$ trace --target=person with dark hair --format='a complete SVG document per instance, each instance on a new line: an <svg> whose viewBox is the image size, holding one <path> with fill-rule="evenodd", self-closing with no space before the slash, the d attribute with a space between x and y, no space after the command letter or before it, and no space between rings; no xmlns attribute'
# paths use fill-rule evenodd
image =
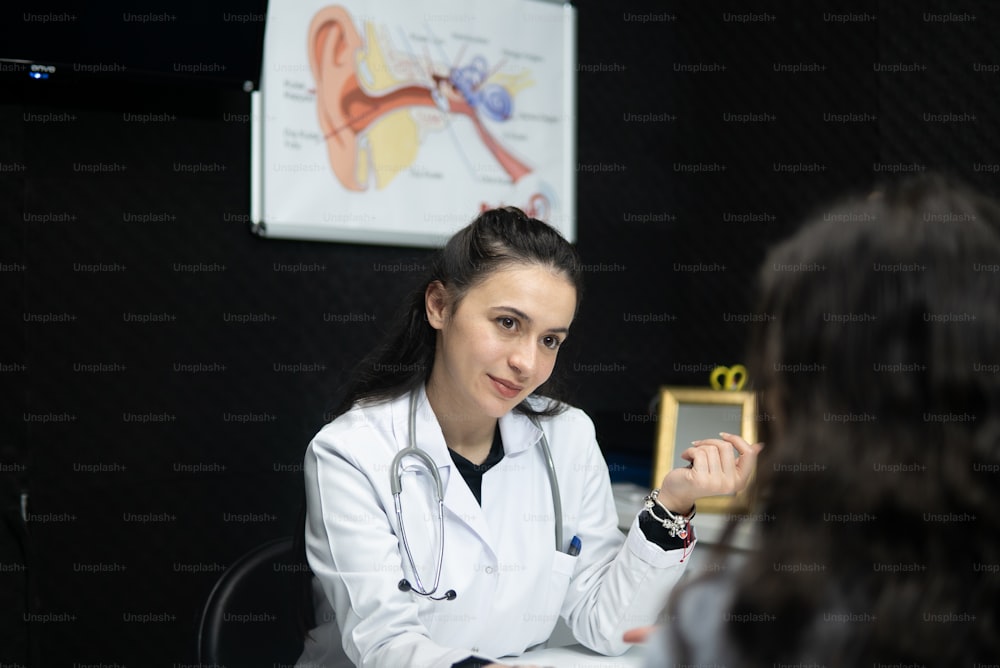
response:
<svg viewBox="0 0 1000 668"><path fill-rule="evenodd" d="M656 618L665 596L681 575L695 538L690 524L696 498L743 490L753 467L758 449L731 435L698 441L683 454L691 466L670 472L640 510L627 537L620 532L608 472L588 416L560 401L550 379L559 349L567 337L582 294L580 262L573 247L552 228L512 207L488 211L454 235L437 255L384 344L362 362L336 415L315 437L305 454L306 507L305 550L312 573L317 626L309 633L299 665L407 668L496 665L497 658L519 655L546 642L560 616L580 643L604 655L624 653L623 631Z"/></svg>
<svg viewBox="0 0 1000 668"><path fill-rule="evenodd" d="M671 625L660 630L647 655L648 666L971 666L993 664L1000 658L1000 498L998 492L1000 448L1000 207L947 177L935 176L904 181L866 198L851 200L827 212L770 252L760 273L760 322L750 341L751 374L761 402L763 450L751 497L757 499L747 514L732 521L753 521L758 540L744 562L685 582L674 590L668 608Z"/></svg>

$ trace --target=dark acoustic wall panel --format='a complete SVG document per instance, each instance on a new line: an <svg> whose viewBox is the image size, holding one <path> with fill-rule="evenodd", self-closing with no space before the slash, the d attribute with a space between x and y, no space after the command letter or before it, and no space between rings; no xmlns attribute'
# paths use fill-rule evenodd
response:
<svg viewBox="0 0 1000 668"><path fill-rule="evenodd" d="M711 2L692 6L679 3L580 4L579 161L580 249L594 270L577 326L581 333L574 362L577 401L594 415L602 440L622 462L619 472L639 482L648 482L628 466L646 461L655 430L653 403L659 386L666 384L706 386L709 369L745 360L746 319L753 317L753 277L768 247L829 201L910 174L938 170L956 175L995 194L999 120L987 102L997 93L1000 50L989 35L1000 19L996 6L986 2L847 3Z"/></svg>
<svg viewBox="0 0 1000 668"><path fill-rule="evenodd" d="M126 62L132 71L31 82L5 70L0 98L0 379L5 395L0 410L0 663L59 667L79 665L191 666L199 608L222 569L265 539L291 534L299 503L302 451L337 397L346 372L376 340L429 254L424 249L260 240L248 232L249 104L241 82L258 78L260 20L223 21L224 14L259 16L264 8L169 6L176 20L139 25L106 8L56 22L63 9L5 10L0 56ZM992 108L1000 86L997 9L989 2L800 3L648 2L579 1L578 245L587 267L585 300L561 360L574 401L593 416L614 477L648 483L655 429L650 406L661 384L706 386L710 367L743 361L747 320L753 317L753 277L768 248L829 199L916 170L947 170L996 195L1000 122ZM174 62L224 62L233 74L174 72ZM20 521L22 499L27 503L28 528Z"/></svg>
<svg viewBox="0 0 1000 668"><path fill-rule="evenodd" d="M11 0L0 7L0 58L36 61L57 66L62 73L133 79L154 76L166 81L182 82L195 80L228 87L259 81L260 48L263 37L266 0L242 0L238 2L205 2L197 0L173 0L153 6L144 6L124 0L108 0L98 3L35 2Z"/></svg>

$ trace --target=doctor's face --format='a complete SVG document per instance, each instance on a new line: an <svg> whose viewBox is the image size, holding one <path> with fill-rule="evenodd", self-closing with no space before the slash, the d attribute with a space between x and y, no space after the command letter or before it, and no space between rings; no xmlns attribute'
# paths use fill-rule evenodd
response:
<svg viewBox="0 0 1000 668"><path fill-rule="evenodd" d="M455 309L451 308L445 288L438 282L428 286L426 302L428 321L438 331L436 354L430 380L436 394L449 404L448 410L457 418L475 419L483 417L498 418L509 411L550 377L560 346L566 338L576 307L576 289L565 275L546 266L535 264L520 264L496 271L466 293Z"/></svg>

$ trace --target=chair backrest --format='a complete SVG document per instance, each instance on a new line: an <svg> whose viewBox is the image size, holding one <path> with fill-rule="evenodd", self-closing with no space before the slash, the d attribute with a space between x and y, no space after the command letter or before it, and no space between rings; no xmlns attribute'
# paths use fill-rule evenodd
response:
<svg viewBox="0 0 1000 668"><path fill-rule="evenodd" d="M270 668L275 665L293 665L303 649L303 631L299 620L301 575L304 567L293 548L293 539L289 537L274 540L257 547L241 557L222 574L209 595L202 613L198 634L198 664L252 668L259 666Z"/></svg>

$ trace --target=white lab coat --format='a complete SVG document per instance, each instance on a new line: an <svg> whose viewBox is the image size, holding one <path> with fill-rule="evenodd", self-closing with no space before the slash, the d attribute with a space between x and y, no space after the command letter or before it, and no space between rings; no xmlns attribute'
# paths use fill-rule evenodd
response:
<svg viewBox="0 0 1000 668"><path fill-rule="evenodd" d="M304 464L307 499L306 551L313 572L317 623L297 666L313 668L353 665L382 668L445 668L473 654L489 659L517 655L547 640L560 615L579 642L598 652L614 656L628 649L621 639L624 630L653 623L686 564L682 550L665 551L645 539L635 520L627 537L620 531L607 467L596 442L592 421L574 407L555 417L540 419L554 459L562 501L564 537L558 551L555 546L553 501L538 428L525 416L512 411L499 420L505 456L483 476L481 507L454 466L436 418L421 387L417 399L417 444L436 461L444 489L445 549L438 596L453 588L458 594L454 601L434 601L397 589L402 578L417 582L404 553L390 488L390 464L396 452L408 446L408 393L393 401L349 411L321 429L307 449ZM438 524L432 479L418 459L405 458L401 498L406 532L424 587L432 587L437 561ZM576 558L565 553L573 536L581 538L582 550Z"/></svg>

